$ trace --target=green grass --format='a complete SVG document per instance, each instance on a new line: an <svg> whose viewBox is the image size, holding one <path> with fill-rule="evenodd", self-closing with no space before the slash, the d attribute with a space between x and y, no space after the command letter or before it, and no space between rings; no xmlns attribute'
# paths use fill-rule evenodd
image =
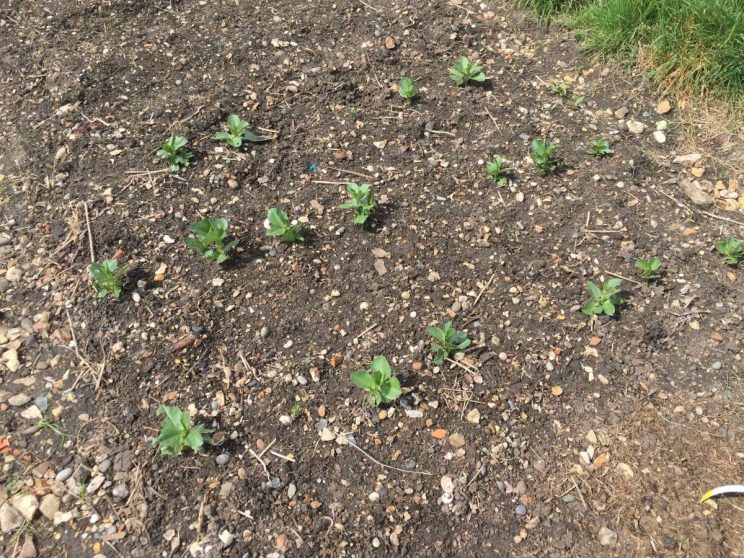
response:
<svg viewBox="0 0 744 558"><path fill-rule="evenodd" d="M585 47L600 55L650 63L650 74L661 86L670 86L683 94L703 94L732 101L735 105L744 106L744 2L740 0L520 0L543 18L557 17L572 29Z"/></svg>

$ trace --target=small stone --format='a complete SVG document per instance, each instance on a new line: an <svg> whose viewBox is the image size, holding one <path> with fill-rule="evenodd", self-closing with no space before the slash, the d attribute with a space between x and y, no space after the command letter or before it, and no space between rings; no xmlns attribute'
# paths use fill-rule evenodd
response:
<svg viewBox="0 0 744 558"><path fill-rule="evenodd" d="M46 411L48 408L48 398L45 396L39 396L33 401L42 413Z"/></svg>
<svg viewBox="0 0 744 558"><path fill-rule="evenodd" d="M112 495L116 498L123 499L127 498L129 495L129 489L125 483L120 483L115 485L112 491Z"/></svg>
<svg viewBox="0 0 744 558"><path fill-rule="evenodd" d="M42 420L43 416L39 408L35 405L31 405L20 413L23 418L29 420Z"/></svg>
<svg viewBox="0 0 744 558"><path fill-rule="evenodd" d="M714 201L712 197L702 189L696 181L694 182L687 179L682 179L679 183L680 188L684 194L688 197L693 204L698 206L707 208L712 206Z"/></svg>
<svg viewBox="0 0 744 558"><path fill-rule="evenodd" d="M653 132L653 136L656 142L662 144L666 142L666 136L664 132L660 130L657 130Z"/></svg>
<svg viewBox="0 0 744 558"><path fill-rule="evenodd" d="M0 508L0 529L4 533L8 533L16 529L22 525L24 521L24 517L9 504L5 502Z"/></svg>
<svg viewBox="0 0 744 558"><path fill-rule="evenodd" d="M287 426L289 426L292 422L292 420L290 416L286 415L282 415L279 417L279 421L282 425Z"/></svg>
<svg viewBox="0 0 744 558"><path fill-rule="evenodd" d="M21 393L10 397L7 401L9 405L16 407L24 405L31 401L31 397L25 393Z"/></svg>
<svg viewBox="0 0 744 558"><path fill-rule="evenodd" d="M269 329L267 326L263 326L260 331L260 336L265 339L266 338L269 336Z"/></svg>
<svg viewBox="0 0 744 558"><path fill-rule="evenodd" d="M335 439L336 437L334 433L329 429L325 428L321 431L320 435L321 441L331 441Z"/></svg>
<svg viewBox="0 0 744 558"><path fill-rule="evenodd" d="M448 440L450 445L455 449L459 449L465 446L466 441L463 435L459 433L454 433L449 436Z"/></svg>
<svg viewBox="0 0 744 558"><path fill-rule="evenodd" d="M222 453L215 458L215 462L216 464L221 466L225 465L230 462L231 457L230 455L226 453Z"/></svg>
<svg viewBox="0 0 744 558"><path fill-rule="evenodd" d="M109 459L104 459L99 466L99 471L102 473L106 473L110 468L113 462Z"/></svg>
<svg viewBox="0 0 744 558"><path fill-rule="evenodd" d="M645 124L642 123L635 120L627 120L626 124L630 132L637 135L642 134L646 128Z"/></svg>
<svg viewBox="0 0 744 558"><path fill-rule="evenodd" d="M295 496L297 489L295 484L294 483L290 483L288 487L288 491L287 494L289 499L291 499Z"/></svg>
<svg viewBox="0 0 744 558"><path fill-rule="evenodd" d="M55 478L56 481L63 482L70 478L73 472L73 468L71 467L67 467L58 472Z"/></svg>
<svg viewBox="0 0 744 558"><path fill-rule="evenodd" d="M480 418L481 418L481 414L479 410L477 408L473 408L467 413L466 418L467 421L474 424L479 424Z"/></svg>
<svg viewBox="0 0 744 558"><path fill-rule="evenodd" d="M0 362L4 364L7 369L11 372L15 372L19 369L20 365L18 354L15 349L10 349L5 351L0 358Z"/></svg>
<svg viewBox="0 0 744 558"><path fill-rule="evenodd" d="M35 558L37 555L37 551L35 546L31 535L25 535L23 544L16 558Z"/></svg>
<svg viewBox="0 0 744 558"><path fill-rule="evenodd" d="M447 476L443 476L440 480L440 485L443 491L447 493L453 494L455 489L455 484L451 477Z"/></svg>
<svg viewBox="0 0 744 558"><path fill-rule="evenodd" d="M521 504L516 507L515 512L517 516L523 516L527 514L527 509L523 504L522 506Z"/></svg>
<svg viewBox="0 0 744 558"><path fill-rule="evenodd" d="M716 370L720 370L722 367L722 363L719 361L714 361L712 365L712 369Z"/></svg>
<svg viewBox="0 0 744 558"><path fill-rule="evenodd" d="M617 541L617 533L614 531L606 527L602 527L598 533L598 537L599 541L602 546L614 546Z"/></svg>
<svg viewBox="0 0 744 558"><path fill-rule="evenodd" d="M634 477L634 473L631 467L627 464L621 462L616 465L616 471L623 475L626 479L630 479Z"/></svg>
<svg viewBox="0 0 744 558"><path fill-rule="evenodd" d="M16 267L12 267L7 270L5 275L5 279L12 283L20 281L23 276L23 271Z"/></svg>
<svg viewBox="0 0 744 558"><path fill-rule="evenodd" d="M629 109L626 107L622 107L614 111L614 114L617 119L624 119L625 116L629 113Z"/></svg>
<svg viewBox="0 0 744 558"><path fill-rule="evenodd" d="M224 530L220 532L219 537L220 541L222 542L224 546L229 546L233 542L235 538L233 534L232 534L226 529L224 529Z"/></svg>
<svg viewBox="0 0 744 558"><path fill-rule="evenodd" d="M60 498L53 494L46 494L42 499L39 506L39 510L43 516L50 520L53 520L55 515L59 511L60 503Z"/></svg>
<svg viewBox="0 0 744 558"><path fill-rule="evenodd" d="M525 196L523 192L517 192L515 196L516 201L520 203L524 202Z"/></svg>
<svg viewBox="0 0 744 558"><path fill-rule="evenodd" d="M656 107L655 110L657 114L665 114L671 111L671 105L668 101L664 100L665 101L661 101Z"/></svg>
<svg viewBox="0 0 744 558"><path fill-rule="evenodd" d="M38 499L34 495L26 493L19 493L10 498L9 503L28 521L32 521L35 514L39 507Z"/></svg>
<svg viewBox="0 0 744 558"><path fill-rule="evenodd" d="M380 498L380 494L378 492L374 491L368 495L369 502L375 502L379 501Z"/></svg>
<svg viewBox="0 0 744 558"><path fill-rule="evenodd" d="M68 511L66 512L56 512L54 516L53 522L55 526L68 522L77 515L72 511Z"/></svg>
<svg viewBox="0 0 744 558"><path fill-rule="evenodd" d="M702 155L698 153L694 153L690 154L674 157L673 163L680 164L693 164L699 161L702 157Z"/></svg>

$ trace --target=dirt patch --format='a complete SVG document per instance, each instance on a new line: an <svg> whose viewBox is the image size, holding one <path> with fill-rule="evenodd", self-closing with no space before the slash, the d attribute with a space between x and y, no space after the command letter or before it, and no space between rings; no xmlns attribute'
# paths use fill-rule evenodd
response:
<svg viewBox="0 0 744 558"><path fill-rule="evenodd" d="M16 351L20 366L4 367L0 389L0 427L5 437L2 501L20 493L57 497L61 516L39 517L1 535L5 554L17 553L29 535L41 556L60 546L80 555L366 556L371 555L645 555L734 556L744 554L740 533L744 516L736 501L700 506L696 498L712 485L736 482L741 476L742 293L739 269L726 267L711 246L727 234L741 234L741 213L691 208L675 184L692 169L676 162L674 121L667 123L664 144L651 135L661 120L644 83L585 60L567 32L540 27L506 5L462 2L312 3L277 2L77 2L46 6L22 1L2 8L1 74L3 238L2 352ZM225 434L225 442L201 456L162 457L149 445L161 422L154 411L163 402L180 406ZM241 249L234 260L220 269L181 243L192 221L210 214L225 216ZM405 390L400 400L381 414L349 380L349 373L386 354ZM96 260L124 251L130 270L121 300L96 300L85 274L90 261L89 226ZM623 275L626 303L614 319L589 320L580 310L588 280ZM424 328L451 318L475 343L454 364L433 365ZM379 204L370 227L357 227L339 206L348 180L371 182ZM236 151L217 148L211 137L230 113L238 113L271 140ZM308 243L288 246L266 238L262 222L273 205L306 222ZM187 171L170 176L153 154L171 131L187 137L196 156ZM529 143L538 136L559 141L560 172L541 177L528 161ZM454 87L447 70L463 54L479 61L490 80L482 87ZM500 189L486 179L483 162L497 154L517 169L509 186ZM636 257L661 256L665 275L654 285L641 284L633 265ZM422 95L409 107L394 91L400 75L415 77ZM585 153L589 141L609 138L615 155L599 159ZM711 187L728 177L700 162ZM547 87L563 79L570 93L562 98ZM627 131L628 118L647 125L640 136ZM172 345L189 334L193 342L176 352Z"/></svg>

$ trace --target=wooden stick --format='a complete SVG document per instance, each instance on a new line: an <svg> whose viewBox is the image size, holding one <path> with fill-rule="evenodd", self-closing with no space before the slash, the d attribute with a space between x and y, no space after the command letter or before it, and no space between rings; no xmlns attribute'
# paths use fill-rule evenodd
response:
<svg viewBox="0 0 744 558"><path fill-rule="evenodd" d="M432 473L425 471L415 471L398 468L393 466L387 465L379 461L373 457L368 453L352 442L348 438L341 436L336 437L341 440L342 445L348 445L356 449L369 459L384 468L394 470L402 473L409 474L415 474L431 476Z"/></svg>
<svg viewBox="0 0 744 558"><path fill-rule="evenodd" d="M348 183L349 182L329 181L317 180L313 180L312 182L317 184L338 185L347 185Z"/></svg>
<svg viewBox="0 0 744 558"><path fill-rule="evenodd" d="M91 261L91 263L95 263L95 257L93 241L92 232L90 222L88 209L87 202L83 202L85 216L88 234L89 246Z"/></svg>
<svg viewBox="0 0 744 558"><path fill-rule="evenodd" d="M702 211L703 214L710 217L728 222L735 224L741 227L744 227L744 223L725 217L714 214L706 211Z"/></svg>
<svg viewBox="0 0 744 558"><path fill-rule="evenodd" d="M271 476L267 468L265 463L261 458L260 456L256 454L253 450L249 448L249 451L252 456L261 464L269 482L271 481Z"/></svg>
<svg viewBox="0 0 744 558"><path fill-rule="evenodd" d="M494 272L491 276L488 281L483 287L480 291L475 300L471 308L474 308L478 303L485 291L489 288L495 277L496 273Z"/></svg>
<svg viewBox="0 0 744 558"><path fill-rule="evenodd" d="M624 280L638 285L643 286L643 283L640 282L633 279L631 279L622 275L611 272L604 269L604 273Z"/></svg>
<svg viewBox="0 0 744 558"><path fill-rule="evenodd" d="M371 180L373 180L373 177L360 173L331 166L332 165L324 165L328 168L334 170L338 172L344 173L359 177L364 178Z"/></svg>
<svg viewBox="0 0 744 558"><path fill-rule="evenodd" d="M455 137L455 134L450 132L443 131L430 129L431 130L426 130L426 131L431 133L438 134L446 135L451 137Z"/></svg>

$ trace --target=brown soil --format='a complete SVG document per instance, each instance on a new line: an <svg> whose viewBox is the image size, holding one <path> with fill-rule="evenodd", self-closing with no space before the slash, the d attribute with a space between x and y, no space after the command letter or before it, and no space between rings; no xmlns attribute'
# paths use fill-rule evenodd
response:
<svg viewBox="0 0 744 558"><path fill-rule="evenodd" d="M17 492L56 493L73 516L57 526L43 516L0 538L4 555L15 555L30 535L40 556L210 556L650 556L744 556L742 501L697 502L707 488L742 481L742 271L726 266L711 246L724 237L742 233L740 212L702 211L688 204L675 182L691 170L672 161L676 152L673 114L661 118L647 84L584 58L566 31L539 26L509 5L455 0L360 2L78 0L53 2L10 1L0 6L0 180L4 242L1 269L23 272L2 285L1 353L16 348L21 366L0 376L0 434L5 442L0 503ZM226 441L202 455L162 456L149 444L161 424L154 411L162 403L180 406L225 434ZM193 220L212 214L227 217L242 250L222 268L203 259L180 242ZM387 355L406 394L383 414L369 407L348 373L367 366L374 355ZM86 276L90 253L86 209L96 260L123 252L130 269L121 299L98 300ZM612 276L623 275L627 302L614 318L589 319L580 310L588 282ZM433 366L425 328L451 318L475 343L455 364ZM370 226L358 228L339 206L348 180L372 182L379 204ZM218 149L211 138L231 113L239 113L270 140L240 150ZM266 238L262 222L273 205L306 222L309 242L289 246ZM170 176L153 154L171 132L186 136L196 157L186 171ZM560 171L538 175L526 155L536 136L559 140ZM480 62L490 80L483 86L455 87L447 70L462 54ZM44 423L24 417L7 401L19 392L49 398ZM510 186L500 189L486 179L483 162L497 154L517 169ZM662 257L665 276L653 285L640 284L633 261L655 255ZM422 95L409 107L394 89L401 74L415 77ZM621 129L613 112L623 106L648 128L640 137ZM615 154L600 160L585 153L588 142L608 138ZM671 115L665 145L650 137L656 122ZM563 78L571 88L567 98L552 94L545 84ZM615 545L601 546L598 534L604 527L617 533ZM455 482L453 501L443 500L442 476ZM296 404L300 413L288 426L279 421ZM188 334L194 342L174 352L174 343ZM67 466L75 471L68 481L53 480ZM706 180L728 179L709 166ZM324 428L340 438L322 442Z"/></svg>

